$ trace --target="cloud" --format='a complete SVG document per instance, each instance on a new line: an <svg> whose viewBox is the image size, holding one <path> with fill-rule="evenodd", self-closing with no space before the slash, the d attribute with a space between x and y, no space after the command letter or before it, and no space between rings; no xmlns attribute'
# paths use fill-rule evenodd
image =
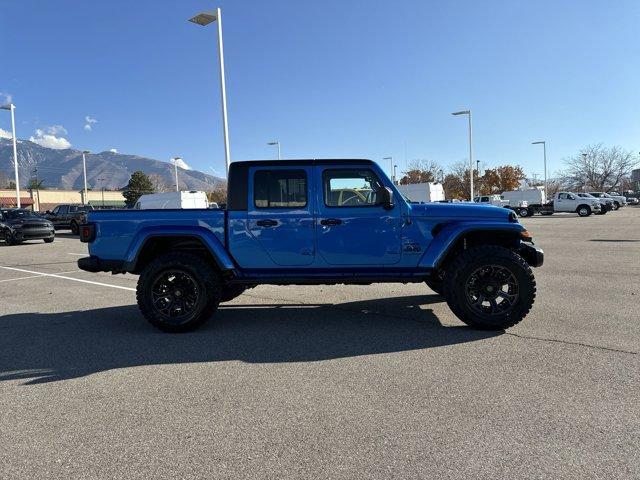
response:
<svg viewBox="0 0 640 480"><path fill-rule="evenodd" d="M118 150L115 148L111 148L109 151L109 152L114 153L118 153Z"/></svg>
<svg viewBox="0 0 640 480"><path fill-rule="evenodd" d="M29 140L43 147L54 149L66 149L71 147L70 143L66 138L57 135L67 134L67 131L60 125L56 125L42 129L37 129L35 132L35 136L31 136Z"/></svg>
<svg viewBox="0 0 640 480"><path fill-rule="evenodd" d="M12 103L13 99L11 94L3 92L0 92L0 104L5 105L3 104L8 104Z"/></svg>
<svg viewBox="0 0 640 480"><path fill-rule="evenodd" d="M98 123L97 119L96 118L89 115L85 116L85 121L84 130L87 131L91 131L92 129L92 125Z"/></svg>
<svg viewBox="0 0 640 480"><path fill-rule="evenodd" d="M185 170L189 170L193 169L185 162L180 158L176 159L177 160L172 159L171 158L170 163L177 165L180 168Z"/></svg>
<svg viewBox="0 0 640 480"><path fill-rule="evenodd" d="M12 137L11 133L0 128L0 138L11 139Z"/></svg>

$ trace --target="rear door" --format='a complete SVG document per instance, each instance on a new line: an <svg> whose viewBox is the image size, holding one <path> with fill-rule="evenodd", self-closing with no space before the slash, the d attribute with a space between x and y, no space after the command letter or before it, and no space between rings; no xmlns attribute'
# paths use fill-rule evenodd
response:
<svg viewBox="0 0 640 480"><path fill-rule="evenodd" d="M371 266L396 264L401 259L401 236L400 207L397 202L393 208L388 210L377 202L377 191L385 186L376 173L369 167L339 167L317 165L315 177L318 207L317 234L318 255L327 263L333 265Z"/></svg>
<svg viewBox="0 0 640 480"><path fill-rule="evenodd" d="M246 268L271 268L304 266L313 263L315 256L314 201L310 193L313 175L313 167L303 165L287 167L253 167L249 169L249 189L247 225L250 234L264 251L256 253L255 258L249 260Z"/></svg>

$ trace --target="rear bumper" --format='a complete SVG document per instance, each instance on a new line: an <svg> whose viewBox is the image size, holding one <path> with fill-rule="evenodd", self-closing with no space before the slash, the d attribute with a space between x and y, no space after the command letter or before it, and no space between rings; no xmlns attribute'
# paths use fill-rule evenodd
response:
<svg viewBox="0 0 640 480"><path fill-rule="evenodd" d="M124 267L125 262L118 260L107 260L92 256L81 258L77 261L79 269L90 272L122 272L126 271Z"/></svg>
<svg viewBox="0 0 640 480"><path fill-rule="evenodd" d="M521 257L532 267L539 267L543 265L544 261L544 253L542 249L535 246L535 245L527 243L522 243L518 251Z"/></svg>

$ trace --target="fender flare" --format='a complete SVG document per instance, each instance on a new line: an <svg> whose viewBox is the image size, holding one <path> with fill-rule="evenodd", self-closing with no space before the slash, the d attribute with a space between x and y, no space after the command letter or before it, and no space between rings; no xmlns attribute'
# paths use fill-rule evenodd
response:
<svg viewBox="0 0 640 480"><path fill-rule="evenodd" d="M140 252L142 252L146 244L152 239L166 237L175 237L194 238L200 240L212 256L219 268L223 271L231 270L235 269L235 265L224 246L212 231L208 228L200 226L184 226L186 227L174 226L170 227L164 226L150 226L142 229L138 232L129 245L125 259L125 270L134 272Z"/></svg>
<svg viewBox="0 0 640 480"><path fill-rule="evenodd" d="M445 225L434 237L432 241L420 260L419 267L424 268L438 268L448 253L454 246L458 240L467 234L474 232L492 232L494 233L505 232L519 238L521 232L526 230L520 223L474 222L460 222Z"/></svg>

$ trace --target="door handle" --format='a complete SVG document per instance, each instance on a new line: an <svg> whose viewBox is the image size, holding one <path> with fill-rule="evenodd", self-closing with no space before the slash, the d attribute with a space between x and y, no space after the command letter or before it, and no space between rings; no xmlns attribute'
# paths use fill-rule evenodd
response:
<svg viewBox="0 0 640 480"><path fill-rule="evenodd" d="M329 219L324 219L320 221L321 225L326 226L333 226L342 224L342 220L341 219L333 218L327 218Z"/></svg>
<svg viewBox="0 0 640 480"><path fill-rule="evenodd" d="M264 227L268 227L277 226L278 224L279 223L275 220L268 219L264 220L259 220L256 222L258 226Z"/></svg>

